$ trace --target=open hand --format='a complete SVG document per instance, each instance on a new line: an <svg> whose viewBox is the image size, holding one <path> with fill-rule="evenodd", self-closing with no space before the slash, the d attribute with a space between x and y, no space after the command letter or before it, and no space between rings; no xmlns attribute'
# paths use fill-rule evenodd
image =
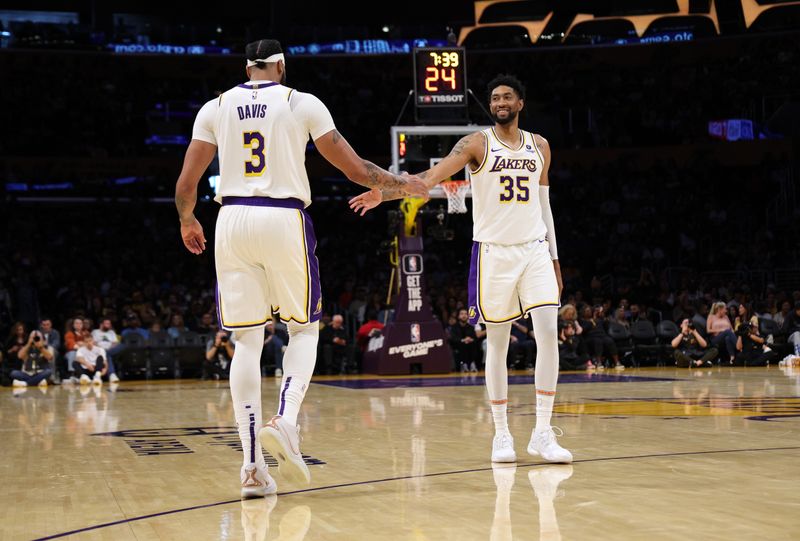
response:
<svg viewBox="0 0 800 541"><path fill-rule="evenodd" d="M181 223L181 236L185 246L192 254L199 255L204 251L206 246L206 239L205 239L202 226L196 218L194 218L189 223Z"/></svg>
<svg viewBox="0 0 800 541"><path fill-rule="evenodd" d="M368 211L378 206L382 201L382 195L380 189L376 188L363 193L353 198L349 201L349 205L352 210L362 216Z"/></svg>

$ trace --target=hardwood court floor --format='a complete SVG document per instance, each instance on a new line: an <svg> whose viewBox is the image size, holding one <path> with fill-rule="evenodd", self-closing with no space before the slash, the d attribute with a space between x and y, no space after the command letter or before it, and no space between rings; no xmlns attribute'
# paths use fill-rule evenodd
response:
<svg viewBox="0 0 800 541"><path fill-rule="evenodd" d="M615 374L561 373L554 423L567 433L560 441L576 455L573 466L546 466L524 453L535 418L530 374L518 373L512 378L510 423L519 459L517 466L492 469L489 459L493 428L481 377L320 378L311 386L300 418L313 481L310 487L293 486L278 476L279 497L239 502L238 474L241 462L227 385L207 382L123 382L117 389L31 388L22 393L0 388L0 539L235 540L535 540L799 539L800 525L800 374L774 369L712 369L708 370L646 369ZM264 378L265 412L274 407L278 381Z"/></svg>

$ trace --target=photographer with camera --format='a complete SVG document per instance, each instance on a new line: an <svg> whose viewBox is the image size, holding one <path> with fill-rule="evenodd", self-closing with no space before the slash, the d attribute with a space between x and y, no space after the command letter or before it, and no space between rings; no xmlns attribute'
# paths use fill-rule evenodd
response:
<svg viewBox="0 0 800 541"><path fill-rule="evenodd" d="M750 309L744 304L740 304L738 308L738 315L735 320L735 333L737 337L736 346L737 353L735 357L735 364L739 366L766 366L772 360L775 355L765 344L765 339L760 335L758 317L750 315Z"/></svg>
<svg viewBox="0 0 800 541"><path fill-rule="evenodd" d="M738 352L735 358L735 364L741 366L766 366L774 358L774 352L765 347L765 339L760 336L758 326L748 322L739 326L736 332L737 338L736 347Z"/></svg>
<svg viewBox="0 0 800 541"><path fill-rule="evenodd" d="M52 373L52 363L55 357L54 349L48 345L40 331L34 330L30 334L26 343L18 352L18 359L23 362L20 370L13 370L10 375L13 381L13 386L22 387L39 385L43 387L47 385L47 379Z"/></svg>
<svg viewBox="0 0 800 541"><path fill-rule="evenodd" d="M235 343L231 336L224 330L220 330L216 334L215 338L207 342L206 361L204 364L202 378L207 379L211 378L216 380L229 378L230 368L230 364L233 358L235 347Z"/></svg>
<svg viewBox="0 0 800 541"><path fill-rule="evenodd" d="M695 327L694 323L688 319L684 319L681 323L681 332L672 340L671 345L674 349L674 356L677 366L683 368L708 366L712 365L713 360L718 356L718 349L714 347L709 348L707 342L700 334Z"/></svg>

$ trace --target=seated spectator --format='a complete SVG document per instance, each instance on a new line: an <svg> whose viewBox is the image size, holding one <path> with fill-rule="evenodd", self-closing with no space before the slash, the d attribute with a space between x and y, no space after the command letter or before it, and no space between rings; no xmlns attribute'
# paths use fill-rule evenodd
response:
<svg viewBox="0 0 800 541"><path fill-rule="evenodd" d="M559 345L559 366L561 370L573 370L585 368L590 369L595 367L587 355L581 351L580 343L581 339L576 332L576 327L574 323L564 320L560 326L558 343Z"/></svg>
<svg viewBox="0 0 800 541"><path fill-rule="evenodd" d="M723 348L727 355L725 359L727 362L732 364L736 354L736 339L731 322L727 314L726 304L723 302L717 302L712 305L711 312L707 319L707 332L711 340L711 345L719 350Z"/></svg>
<svg viewBox="0 0 800 541"><path fill-rule="evenodd" d="M570 322L573 326L576 336L581 336L583 332L583 328L579 323L577 310L575 306L571 304L565 304L559 311L559 319L563 321L563 326Z"/></svg>
<svg viewBox="0 0 800 541"><path fill-rule="evenodd" d="M219 329L215 322L215 318L210 312L206 312L201 316L199 324L197 328L197 333L201 335L215 335Z"/></svg>
<svg viewBox="0 0 800 541"><path fill-rule="evenodd" d="M53 347L48 345L40 331L36 330L31 332L26 343L18 352L18 357L22 364L21 369L12 371L10 375L13 381L13 386L17 387L36 386L47 386L47 379L52 373L52 363L55 357L55 351Z"/></svg>
<svg viewBox="0 0 800 541"><path fill-rule="evenodd" d="M773 317L773 318L777 325L781 328L783 327L787 318L790 314L792 310L792 306L791 302L787 300L782 302L780 309Z"/></svg>
<svg viewBox="0 0 800 541"><path fill-rule="evenodd" d="M113 324L110 318L105 318L100 321L100 327L92 331L91 335L95 345L103 349L106 353L105 359L108 365L108 378L110 383L115 383L120 380L115 372L113 361L113 357L120 354L124 350L125 346L120 343L120 339L113 328Z"/></svg>
<svg viewBox="0 0 800 541"><path fill-rule="evenodd" d="M608 333L608 323L605 317L604 309L601 305L597 305L592 308L587 306L584 310L584 317L590 317L581 322L584 332L583 336L586 342L593 364L599 368L605 366L604 361L609 356L614 362L614 369L619 370L624 370L624 366L620 361L617 347L615 342Z"/></svg>
<svg viewBox="0 0 800 541"><path fill-rule="evenodd" d="M534 355L536 347L533 337L533 332L530 323L530 318L523 316L512 323L508 355L508 365L515 368L521 355L524 362L523 367L529 368L534 366Z"/></svg>
<svg viewBox="0 0 800 541"><path fill-rule="evenodd" d="M167 330L167 332L173 339L177 339L182 334L189 331L184 322L184 317L180 314L176 313L171 316L170 322L170 326Z"/></svg>
<svg viewBox="0 0 800 541"><path fill-rule="evenodd" d="M150 340L154 340L163 338L168 339L173 339L168 332L163 330L161 323L157 320L153 321L148 330L149 332Z"/></svg>
<svg viewBox="0 0 800 541"><path fill-rule="evenodd" d="M2 380L7 384L7 379L10 375L11 370L19 368L19 352L25 345L28 341L28 337L25 326L22 322L16 322L11 328L4 347L5 355L5 360L3 367Z"/></svg>
<svg viewBox="0 0 800 541"><path fill-rule="evenodd" d="M142 323L138 316L134 313L129 313L126 318L125 323L125 328L121 331L121 336L125 337L133 333L139 334L142 338L146 340L150 338L150 334L148 329L142 328Z"/></svg>
<svg viewBox="0 0 800 541"><path fill-rule="evenodd" d="M615 312L615 316L614 321L625 328L630 331L630 324L626 316L624 308L618 308Z"/></svg>
<svg viewBox="0 0 800 541"><path fill-rule="evenodd" d="M743 321L738 327L736 331L737 340L736 345L737 354L734 361L736 365L743 366L766 366L774 359L775 353L766 347L765 339L760 335L758 321L754 316L754 321L748 318Z"/></svg>
<svg viewBox="0 0 800 541"><path fill-rule="evenodd" d="M202 379L207 379L211 378L216 380L229 378L230 368L230 364L233 358L235 347L235 341L225 330L220 330L213 339L208 341L206 349L206 362L204 363Z"/></svg>
<svg viewBox="0 0 800 541"><path fill-rule="evenodd" d="M467 309L463 308L458 311L456 324L449 327L449 340L454 357L456 366L463 372L469 371L474 372L478 371L477 363L481 355L477 335L474 326L469 324L469 318Z"/></svg>
<svg viewBox="0 0 800 541"><path fill-rule="evenodd" d="M326 326L320 333L319 341L322 354L323 364L322 370L327 374L339 373L343 374L347 373L348 366L348 343L346 330L343 325L344 321L342 315L336 314L331 319L330 325Z"/></svg>
<svg viewBox="0 0 800 541"><path fill-rule="evenodd" d="M787 341L793 345L795 355L800 356L800 301L795 302L795 303L793 312L786 317L781 332L787 336Z"/></svg>
<svg viewBox="0 0 800 541"><path fill-rule="evenodd" d="M104 349L96 345L91 334L87 334L84 338L82 346L77 350L75 362L73 364L75 375L79 377L79 381L81 385L92 383L96 385L102 384L102 378L106 376L108 372L108 364L106 358L106 353Z"/></svg>
<svg viewBox="0 0 800 541"><path fill-rule="evenodd" d="M87 329L84 326L84 320L80 317L75 317L67 323L67 330L64 335L66 367L68 373L73 372L78 349L84 345L85 337L89 334Z"/></svg>
<svg viewBox="0 0 800 541"><path fill-rule="evenodd" d="M363 353L368 349L369 342L373 339L381 336L384 325L376 319L377 313L372 311L365 316L366 321L358 328L356 335L356 342L360 351Z"/></svg>
<svg viewBox="0 0 800 541"><path fill-rule="evenodd" d="M672 341L671 345L674 349L674 358L678 367L699 367L708 365L712 365L713 361L718 355L718 349L713 347L709 348L707 342L697 330L692 322L688 318L681 321L680 332Z"/></svg>
<svg viewBox="0 0 800 541"><path fill-rule="evenodd" d="M639 304L631 304L630 309L630 315L629 320L630 324L636 323L641 320L647 320L647 316L645 312L643 312Z"/></svg>
<svg viewBox="0 0 800 541"><path fill-rule="evenodd" d="M282 367L284 354L287 342L278 333L273 321L270 320L266 322L264 345L262 351L262 375L266 375L266 370L267 366L274 366L274 373L275 377L282 377L283 373Z"/></svg>

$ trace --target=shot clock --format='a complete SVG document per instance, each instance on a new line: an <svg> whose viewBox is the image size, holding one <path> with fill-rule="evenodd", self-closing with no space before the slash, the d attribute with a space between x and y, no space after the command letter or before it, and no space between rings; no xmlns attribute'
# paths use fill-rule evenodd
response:
<svg viewBox="0 0 800 541"><path fill-rule="evenodd" d="M466 107L467 101L465 49L458 47L437 47L435 48L420 48L414 49L415 90L417 108L434 107Z"/></svg>

